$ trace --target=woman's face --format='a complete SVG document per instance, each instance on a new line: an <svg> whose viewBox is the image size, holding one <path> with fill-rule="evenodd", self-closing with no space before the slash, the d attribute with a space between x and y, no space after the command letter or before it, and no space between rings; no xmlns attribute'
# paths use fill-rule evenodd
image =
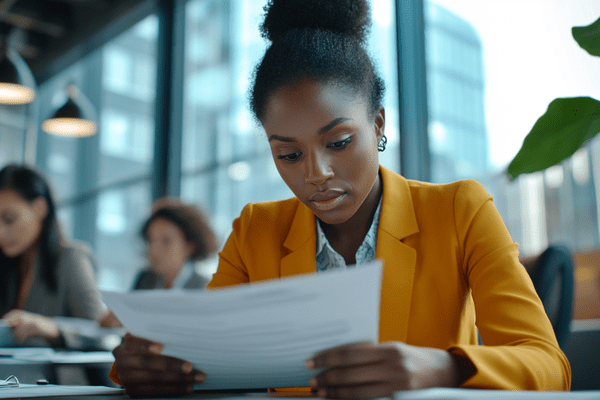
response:
<svg viewBox="0 0 600 400"><path fill-rule="evenodd" d="M328 224L338 224L349 220L357 211L372 190L378 174L379 165L377 145L384 132L384 110L379 110L374 116L370 111L367 101L344 86L338 85L324 85L311 80L304 80L297 84L280 89L268 100L263 125L267 134L275 164L282 178L298 199L310 209L319 219Z"/></svg>
<svg viewBox="0 0 600 400"><path fill-rule="evenodd" d="M27 201L17 192L11 189L2 189L0 192L0 250L6 257L13 258L20 256L38 244L42 231L44 219L47 213L47 204L44 198L40 197L32 202Z"/></svg>
<svg viewBox="0 0 600 400"><path fill-rule="evenodd" d="M149 226L147 232L147 252L151 266L152 271L162 276L173 276L177 274L183 265L193 253L193 246L191 242L186 241L184 233L177 225L164 218L159 217L152 221Z"/></svg>

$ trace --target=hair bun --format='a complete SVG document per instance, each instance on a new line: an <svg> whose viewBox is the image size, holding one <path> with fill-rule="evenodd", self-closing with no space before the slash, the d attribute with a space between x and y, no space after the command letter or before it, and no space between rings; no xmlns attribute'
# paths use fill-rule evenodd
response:
<svg viewBox="0 0 600 400"><path fill-rule="evenodd" d="M264 9L265 13L264 20L260 28L261 35L272 42L276 41L291 30L308 28L326 30L353 37L360 42L364 41L368 33L370 25L370 9L367 0L269 0Z"/></svg>

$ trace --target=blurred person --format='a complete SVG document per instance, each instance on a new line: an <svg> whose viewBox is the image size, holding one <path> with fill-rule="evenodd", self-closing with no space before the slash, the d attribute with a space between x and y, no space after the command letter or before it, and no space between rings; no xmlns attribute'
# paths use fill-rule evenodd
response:
<svg viewBox="0 0 600 400"><path fill-rule="evenodd" d="M57 218L55 203L48 183L38 172L30 167L11 164L0 170L0 315L4 324L11 327L17 344L34 345L48 345L56 347L69 347L69 339L72 335L67 326L57 323L53 317L73 317L97 320L105 309L97 291L91 250L83 243L66 240L62 234Z"/></svg>
<svg viewBox="0 0 600 400"><path fill-rule="evenodd" d="M177 288L196 289L204 289L210 280L199 273L197 266L195 262L203 260L216 253L217 249L217 240L204 214L196 207L171 198L158 199L153 205L151 215L142 226L141 234L146 243L146 249L149 265L146 269L140 272L135 281L133 289Z"/></svg>
<svg viewBox="0 0 600 400"><path fill-rule="evenodd" d="M146 251L149 265L137 275L132 290L147 289L167 289L172 288L195 289L204 289L210 280L199 272L198 261L204 260L217 252L217 239L204 214L196 207L171 198L164 198L154 202L151 215L144 223L140 232L146 243ZM114 314L110 313L103 317L99 323L104 327L113 327L122 326Z"/></svg>

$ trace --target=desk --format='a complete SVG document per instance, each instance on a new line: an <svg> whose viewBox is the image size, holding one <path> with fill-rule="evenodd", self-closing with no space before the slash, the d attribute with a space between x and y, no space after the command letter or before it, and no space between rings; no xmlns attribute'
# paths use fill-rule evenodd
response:
<svg viewBox="0 0 600 400"><path fill-rule="evenodd" d="M51 383L103 385L112 385L108 378L108 373L114 360L111 352L105 351L84 352L76 351L56 351L46 348L41 348L37 353L35 348L26 349L12 348L0 349L4 357L0 357L0 380L10 375L16 375L22 383L33 383L40 379L46 379ZM61 372L69 369L79 372L78 376L65 376ZM6 356L13 353L13 356Z"/></svg>
<svg viewBox="0 0 600 400"><path fill-rule="evenodd" d="M524 392L456 389L430 389L421 391L405 392L398 392L392 400L596 400L600 399L600 391L576 392ZM237 393L233 392L215 393L208 393L196 392L186 396L177 397L183 399L220 400L259 400L268 399L275 400L283 398L308 400L317 398L299 393L278 394L266 393ZM93 395L69 396L68 399L92 400L123 400L130 399L128 395L120 394L114 395ZM38 397L37 399L62 400L66 397L64 396Z"/></svg>

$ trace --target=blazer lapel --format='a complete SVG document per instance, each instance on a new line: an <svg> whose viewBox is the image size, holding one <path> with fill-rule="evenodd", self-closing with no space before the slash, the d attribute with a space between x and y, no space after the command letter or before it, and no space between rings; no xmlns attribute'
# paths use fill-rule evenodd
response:
<svg viewBox="0 0 600 400"><path fill-rule="evenodd" d="M316 237L315 216L305 205L298 201L298 206L294 218L283 246L290 251L287 255L282 258L280 266L280 277L311 273L316 273Z"/></svg>
<svg viewBox="0 0 600 400"><path fill-rule="evenodd" d="M382 206L378 231L376 257L384 261L381 298L379 342L394 340L406 341L411 303L414 275L416 263L416 250L402 242L402 239L419 232L409 186L406 179L380 166L383 187Z"/></svg>

